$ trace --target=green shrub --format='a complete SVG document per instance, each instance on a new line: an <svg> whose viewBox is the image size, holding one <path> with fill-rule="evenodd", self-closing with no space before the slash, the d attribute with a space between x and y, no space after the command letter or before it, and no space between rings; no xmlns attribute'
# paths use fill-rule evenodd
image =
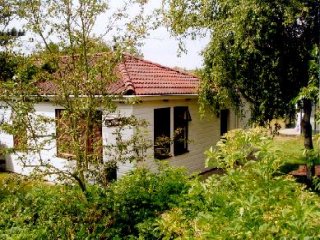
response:
<svg viewBox="0 0 320 240"><path fill-rule="evenodd" d="M205 152L207 156L206 165L210 167L232 168L234 167L243 165L247 162L251 160L257 160L257 153L260 148L264 145L271 143L271 138L268 134L267 130L263 128L255 128L248 131L238 129L232 130L226 133L216 145Z"/></svg>
<svg viewBox="0 0 320 240"><path fill-rule="evenodd" d="M61 186L52 186L24 180L18 177L8 179L1 189L0 220L0 230L1 228L0 238L19 239L55 239L59 238L66 239L73 239L81 230L83 220L86 214L85 208L87 207L82 194L78 189Z"/></svg>
<svg viewBox="0 0 320 240"><path fill-rule="evenodd" d="M122 238L129 235L138 235L138 230L147 232L153 228L152 225L153 220L163 212L178 204L182 195L188 191L189 187L188 182L188 177L184 170L167 167L162 166L157 173L141 168L134 171L129 175L122 178L117 182L116 182L109 188L106 200L112 208L108 211L112 213L112 215L114 222L113 226L114 230L114 235L117 235Z"/></svg>
<svg viewBox="0 0 320 240"><path fill-rule="evenodd" d="M271 147L271 140L257 129L248 132L238 130L216 149L219 163L228 171L223 175L215 175L202 182L197 179L190 179L183 170L161 166L157 173L141 168L133 171L105 189L95 186L90 186L86 199L79 188L68 186L54 186L27 181L16 177L1 182L0 193L0 239L320 239L320 205L319 196L307 191L292 178L279 173L280 160L279 153ZM247 155L253 150L253 159ZM235 146L230 146L231 142L235 142Z"/></svg>
<svg viewBox="0 0 320 240"><path fill-rule="evenodd" d="M228 146L231 150L226 150L227 146L218 146L224 150L219 152L219 162L229 167L225 175L216 175L211 177L204 182L194 181L188 193L184 196L179 205L162 214L155 222L154 239L282 239L318 239L320 235L320 223L318 219L320 215L320 202L318 196L305 190L303 186L295 182L293 178L278 174L280 163L278 153L270 149L270 139L266 138L263 133L257 135L255 129L250 132L242 132L238 129L232 141L237 143L240 148ZM241 149L247 144L245 136L252 136L253 133L255 141L250 141L248 148L256 147L255 156L259 161L246 160L246 154L240 154ZM235 159L240 159L242 165L234 167ZM229 158L228 155L241 156L241 158ZM229 164L223 163L224 158ZM240 143L244 140L244 145Z"/></svg>
<svg viewBox="0 0 320 240"><path fill-rule="evenodd" d="M180 196L188 190L188 177L184 171L167 167L162 167L157 174L145 169L137 169L113 184L106 190L96 186L90 186L87 198L86 199L79 188L68 186L53 186L29 181L19 177L11 177L2 183L0 190L0 239L120 239L137 237L139 224L143 225L145 230L156 217L178 203Z"/></svg>

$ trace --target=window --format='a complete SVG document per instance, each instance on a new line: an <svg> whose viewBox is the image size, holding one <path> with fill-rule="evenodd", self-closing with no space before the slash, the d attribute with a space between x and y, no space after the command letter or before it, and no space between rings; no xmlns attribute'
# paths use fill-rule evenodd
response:
<svg viewBox="0 0 320 240"><path fill-rule="evenodd" d="M154 112L154 157L157 159L163 159L167 158L171 156L170 153L170 108L162 108L158 109L155 109Z"/></svg>
<svg viewBox="0 0 320 240"><path fill-rule="evenodd" d="M173 107L173 122L171 122L171 118L170 114L171 110L170 108L160 108L154 110L154 157L157 159L164 159L172 156L170 149L170 145L173 144L173 152L175 156L188 152L188 125L190 120L191 122L191 117L189 112L188 107Z"/></svg>
<svg viewBox="0 0 320 240"><path fill-rule="evenodd" d="M27 116L26 116L22 114L18 114L15 112L14 111L12 116L13 120L12 122L13 142L13 146L16 150L21 151L26 151L27 149L28 138L27 133L27 125L28 121Z"/></svg>
<svg viewBox="0 0 320 240"><path fill-rule="evenodd" d="M226 133L227 133L229 125L229 110L227 109L223 109L222 111L221 109L220 116L220 134L221 136L225 134Z"/></svg>
<svg viewBox="0 0 320 240"><path fill-rule="evenodd" d="M188 107L174 107L174 155L179 155L188 152L188 124L190 120L191 122L191 117L189 112Z"/></svg>
<svg viewBox="0 0 320 240"><path fill-rule="evenodd" d="M56 109L56 131L57 153L58 156L66 158L71 158L75 156L75 149L78 148L83 152L88 154L86 156L102 159L102 111L96 111L93 115L89 124L86 124L85 117L72 121L71 117L67 114L66 110L60 109Z"/></svg>
<svg viewBox="0 0 320 240"><path fill-rule="evenodd" d="M24 123L22 124L18 124L20 125L16 126L15 133L13 135L13 140L14 148L20 151L26 150L27 146L27 128L25 124Z"/></svg>

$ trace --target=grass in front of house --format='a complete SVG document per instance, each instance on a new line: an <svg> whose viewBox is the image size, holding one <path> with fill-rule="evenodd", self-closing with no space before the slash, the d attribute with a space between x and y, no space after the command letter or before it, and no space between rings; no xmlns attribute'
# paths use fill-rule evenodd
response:
<svg viewBox="0 0 320 240"><path fill-rule="evenodd" d="M306 158L304 154L305 149L304 148L304 138L301 136L294 137L290 137L276 136L274 139L273 144L273 148L276 150L280 151L281 158L283 162L283 166L281 167L281 171L284 173L288 173L292 171L297 169L301 164L306 164ZM319 151L318 140L313 138L313 142L315 151Z"/></svg>
<svg viewBox="0 0 320 240"><path fill-rule="evenodd" d="M290 163L293 164L300 164L305 163L304 152L304 141L303 137L288 137L276 136L273 141L273 148L276 150L280 151L284 162Z"/></svg>

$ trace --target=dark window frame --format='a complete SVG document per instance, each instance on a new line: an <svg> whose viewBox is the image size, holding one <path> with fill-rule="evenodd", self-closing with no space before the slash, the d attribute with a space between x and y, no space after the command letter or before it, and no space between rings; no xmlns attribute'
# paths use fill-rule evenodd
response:
<svg viewBox="0 0 320 240"><path fill-rule="evenodd" d="M171 131L171 109L170 107L166 107L164 108L160 108L154 109L154 158L161 160L164 159L171 157L170 145L171 145L170 135Z"/></svg>
<svg viewBox="0 0 320 240"><path fill-rule="evenodd" d="M188 106L177 106L173 108L174 110L174 123L173 121L174 127L174 155L177 156L189 152L188 144L189 142L189 122L192 121Z"/></svg>
<svg viewBox="0 0 320 240"><path fill-rule="evenodd" d="M189 122L192 121L190 113L188 106L176 106L170 107L158 108L154 109L154 158L160 160L169 158L169 157L181 155L189 152ZM173 110L173 123L171 120L172 108ZM171 149L171 145L173 145L173 155Z"/></svg>
<svg viewBox="0 0 320 240"><path fill-rule="evenodd" d="M220 112L220 136L222 136L226 133L228 132L229 128L230 112L230 110L228 109L222 109Z"/></svg>
<svg viewBox="0 0 320 240"><path fill-rule="evenodd" d="M17 122L15 112L13 112L13 117L12 122L14 127L13 140L13 148L18 151L25 152L28 150L28 130L27 123L28 121L27 116L23 116L23 117L24 118L19 120L23 122Z"/></svg>

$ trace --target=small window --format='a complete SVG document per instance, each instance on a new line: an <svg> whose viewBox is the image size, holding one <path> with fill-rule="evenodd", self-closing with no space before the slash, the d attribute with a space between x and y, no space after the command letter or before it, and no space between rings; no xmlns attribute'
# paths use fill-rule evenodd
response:
<svg viewBox="0 0 320 240"><path fill-rule="evenodd" d="M226 133L227 133L229 126L229 110L227 109L223 109L222 111L221 109L220 116L220 134L221 136L225 134Z"/></svg>
<svg viewBox="0 0 320 240"><path fill-rule="evenodd" d="M91 117L91 121L87 125L85 120L85 116L80 119L72 120L70 116L68 115L66 110L60 109L56 109L56 131L57 153L58 156L66 158L71 158L75 156L75 149L77 148L81 151L87 154L87 156L102 159L102 111L96 111Z"/></svg>
<svg viewBox="0 0 320 240"><path fill-rule="evenodd" d="M164 159L170 157L170 126L170 108L161 108L159 109L155 109L154 112L154 157L157 159Z"/></svg>
<svg viewBox="0 0 320 240"><path fill-rule="evenodd" d="M14 148L19 151L23 151L27 149L27 128L25 124L20 124L15 130L13 137Z"/></svg>
<svg viewBox="0 0 320 240"><path fill-rule="evenodd" d="M184 153L188 152L188 126L190 120L191 122L191 117L189 112L188 107L174 107L174 155L180 155Z"/></svg>
<svg viewBox="0 0 320 240"><path fill-rule="evenodd" d="M12 118L13 116L13 146L16 150L21 151L26 151L27 149L28 138L27 133L27 121L28 123L26 116L19 115L19 116L14 112Z"/></svg>

